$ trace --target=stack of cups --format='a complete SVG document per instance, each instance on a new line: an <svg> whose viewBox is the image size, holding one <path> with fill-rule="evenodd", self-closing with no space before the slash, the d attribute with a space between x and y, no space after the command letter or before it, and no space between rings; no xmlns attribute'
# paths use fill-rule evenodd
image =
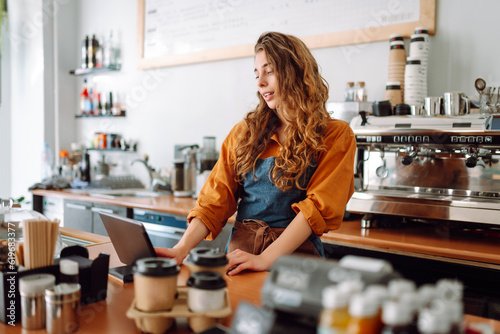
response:
<svg viewBox="0 0 500 334"><path fill-rule="evenodd" d="M401 88L401 95L404 91L405 81L405 76L406 54L404 40L402 34L397 34L395 35L391 35L390 40L389 65L388 63L388 85L393 86L399 84ZM400 98L403 99L403 94Z"/></svg>
<svg viewBox="0 0 500 334"><path fill-rule="evenodd" d="M420 61L418 72L418 78L413 78L414 85L411 91L412 95L410 100L407 100L405 90L405 103L412 105L420 106L424 103L423 99L427 96L427 73L429 49L429 38L427 28L417 27L415 30L415 34L411 36L410 48L409 53L409 57L407 60L407 66L406 70L408 71L408 65L409 65L415 68L417 64L416 61ZM409 64L408 63L411 57L411 63Z"/></svg>
<svg viewBox="0 0 500 334"><path fill-rule="evenodd" d="M421 62L420 58L408 57L406 62L405 79L404 102L411 106L415 106L419 107L424 104L424 100L426 96L426 89L424 85L424 81L426 81L422 68Z"/></svg>

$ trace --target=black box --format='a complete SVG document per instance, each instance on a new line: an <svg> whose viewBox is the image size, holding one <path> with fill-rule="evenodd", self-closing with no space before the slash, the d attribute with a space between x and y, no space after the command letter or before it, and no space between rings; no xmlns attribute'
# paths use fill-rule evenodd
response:
<svg viewBox="0 0 500 334"><path fill-rule="evenodd" d="M79 283L81 286L81 306L107 299L107 290L109 263L109 254L104 253L100 253L96 259L92 260L88 259L88 251L85 247L74 245L63 249L59 259L54 260L54 265L45 267L27 270L23 270L16 266L13 271L7 269L0 271L0 321L7 324L13 324L21 320L21 307L19 289L19 279L25 276L35 274L45 273L54 275L58 284L60 275L58 262L60 258L70 259L79 263Z"/></svg>

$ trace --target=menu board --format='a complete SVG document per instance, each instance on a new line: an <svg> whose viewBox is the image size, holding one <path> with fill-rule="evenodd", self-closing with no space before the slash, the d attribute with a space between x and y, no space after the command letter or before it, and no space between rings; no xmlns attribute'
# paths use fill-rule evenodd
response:
<svg viewBox="0 0 500 334"><path fill-rule="evenodd" d="M277 31L298 36L311 48L316 48L364 43L388 39L391 34L399 33L409 37L417 26L426 26L432 35L435 31L435 0L254 0L250 1L238 0L139 0L138 34L139 68L158 67L249 56L253 55L253 46L259 35L266 31Z"/></svg>

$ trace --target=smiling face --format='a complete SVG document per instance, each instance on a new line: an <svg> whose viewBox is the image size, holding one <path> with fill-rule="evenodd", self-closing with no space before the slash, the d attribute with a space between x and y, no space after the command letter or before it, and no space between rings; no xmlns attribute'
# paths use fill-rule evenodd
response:
<svg viewBox="0 0 500 334"><path fill-rule="evenodd" d="M254 72L256 76L258 88L259 92L267 103L268 107L274 110L277 109L278 104L279 100L278 89L278 83L276 75L272 66L268 61L266 53L263 51L259 51L255 57L255 68Z"/></svg>

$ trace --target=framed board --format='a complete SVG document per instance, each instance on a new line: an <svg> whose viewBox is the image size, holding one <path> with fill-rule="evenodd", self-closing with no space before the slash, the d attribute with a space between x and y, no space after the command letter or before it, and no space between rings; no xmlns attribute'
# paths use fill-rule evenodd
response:
<svg viewBox="0 0 500 334"><path fill-rule="evenodd" d="M245 0L138 0L138 68L143 69L252 56L254 45L261 33L268 31L278 31L300 37L311 49L364 43L387 40L391 34L401 34L406 37L410 37L416 27L427 27L430 35L435 34L436 0Z"/></svg>

